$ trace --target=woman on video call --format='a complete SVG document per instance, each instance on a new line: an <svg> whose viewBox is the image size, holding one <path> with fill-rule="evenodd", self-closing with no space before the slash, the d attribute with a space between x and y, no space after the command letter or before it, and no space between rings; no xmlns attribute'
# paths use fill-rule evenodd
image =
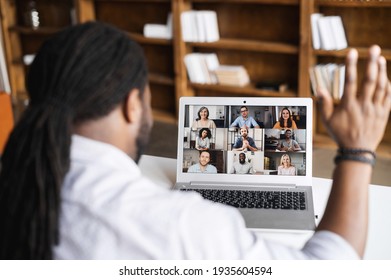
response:
<svg viewBox="0 0 391 280"><path fill-rule="evenodd" d="M291 164L291 159L289 155L287 154L285 154L281 156L280 166L278 168L278 175L289 175L293 176L296 175L296 170L294 166L292 165Z"/></svg>
<svg viewBox="0 0 391 280"><path fill-rule="evenodd" d="M203 127L212 128L216 128L214 121L209 119L209 112L208 108L203 106L203 107L200 108L197 114L198 116L198 118L194 121L192 125L192 129L202 128Z"/></svg>
<svg viewBox="0 0 391 280"><path fill-rule="evenodd" d="M209 128L201 128L199 132L199 134L196 139L196 144L195 146L197 150L207 150L210 148L210 144L211 132Z"/></svg>
<svg viewBox="0 0 391 280"><path fill-rule="evenodd" d="M297 126L294 120L292 120L292 118L290 110L286 107L284 107L281 112L280 114L280 118L279 119L274 126L273 129L284 129L286 128L297 129Z"/></svg>

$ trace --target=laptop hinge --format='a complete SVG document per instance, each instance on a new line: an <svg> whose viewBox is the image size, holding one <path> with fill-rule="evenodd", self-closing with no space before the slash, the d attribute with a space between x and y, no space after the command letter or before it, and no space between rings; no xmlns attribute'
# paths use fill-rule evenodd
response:
<svg viewBox="0 0 391 280"><path fill-rule="evenodd" d="M243 187L254 188L261 187L280 188L296 188L298 187L294 184L269 184L249 183L229 183L223 182L225 183L205 182L190 182L189 186L218 187Z"/></svg>

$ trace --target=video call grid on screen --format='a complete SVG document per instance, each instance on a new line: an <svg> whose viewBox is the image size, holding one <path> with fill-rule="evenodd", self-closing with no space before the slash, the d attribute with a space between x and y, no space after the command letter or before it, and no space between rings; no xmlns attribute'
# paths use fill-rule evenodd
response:
<svg viewBox="0 0 391 280"><path fill-rule="evenodd" d="M182 173L199 173L197 167L202 157L200 153L205 150L209 161L206 173L215 174L257 175L296 176L306 176L307 136L307 106L287 106L281 105L275 106L241 105L185 105L182 135L183 142L182 167ZM283 128L276 126L280 119L282 111L289 114L291 128ZM237 121L236 120L247 113L247 121L246 125ZM207 122L197 121L205 111L208 118ZM247 149L243 143L243 129L247 135ZM282 161L290 162L283 165ZM207 135L202 138L202 134Z"/></svg>

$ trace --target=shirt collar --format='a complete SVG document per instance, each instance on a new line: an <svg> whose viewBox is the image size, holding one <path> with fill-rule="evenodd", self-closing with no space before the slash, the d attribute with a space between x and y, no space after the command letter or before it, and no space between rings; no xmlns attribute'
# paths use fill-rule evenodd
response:
<svg viewBox="0 0 391 280"><path fill-rule="evenodd" d="M141 173L137 165L131 157L124 152L118 148L110 144L95 140L85 137L78 135L72 135L71 156L71 160L82 161L86 162L89 161L98 162L104 165L110 166L111 168L128 170L133 169L137 170Z"/></svg>

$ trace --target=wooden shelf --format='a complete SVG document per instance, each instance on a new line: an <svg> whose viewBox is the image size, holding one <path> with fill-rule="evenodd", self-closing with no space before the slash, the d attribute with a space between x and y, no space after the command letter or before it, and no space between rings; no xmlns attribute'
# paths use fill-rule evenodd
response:
<svg viewBox="0 0 391 280"><path fill-rule="evenodd" d="M348 52L349 48L353 48L357 49L359 56L359 58L367 58L368 56L368 48L360 47L355 47L353 46L346 49L340 50L331 51L321 50L314 50L314 54L320 56L330 56L344 58ZM391 60L391 49L382 49L382 54L387 60Z"/></svg>
<svg viewBox="0 0 391 280"><path fill-rule="evenodd" d="M151 83L163 85L174 86L175 84L175 82L173 78L171 78L171 77L156 73L149 73L149 82Z"/></svg>
<svg viewBox="0 0 391 280"><path fill-rule="evenodd" d="M298 46L294 45L287 44L275 42L271 42L250 40L234 39L223 38L218 41L214 42L188 42L187 45L195 47L213 48L220 49L228 49L244 51L262 52L275 53L294 54L298 54L299 50Z"/></svg>
<svg viewBox="0 0 391 280"><path fill-rule="evenodd" d="M128 32L129 37L130 37L137 42L141 44L145 44L162 45L172 45L172 40L170 39L149 38L148 38L141 34L130 32Z"/></svg>
<svg viewBox="0 0 391 280"><path fill-rule="evenodd" d="M300 1L298 0L193 0L187 2L200 3L227 3L242 4L246 3L257 4L269 4L288 5L298 5Z"/></svg>
<svg viewBox="0 0 391 280"><path fill-rule="evenodd" d="M234 95L241 95L246 96L251 95L251 96L274 97L297 97L296 93L292 91L287 91L281 92L265 90L258 89L251 85L243 87L234 86L214 85L206 84L190 83L190 86L195 89L200 90L219 92Z"/></svg>
<svg viewBox="0 0 391 280"><path fill-rule="evenodd" d="M319 6L343 7L365 8L372 7L377 7L375 8L384 7L391 7L391 1L387 0L316 0L315 3Z"/></svg>
<svg viewBox="0 0 391 280"><path fill-rule="evenodd" d="M15 32L26 35L51 35L56 33L61 30L62 30L62 28L54 27L41 27L34 29L33 28L16 25L17 26L11 26L9 29L10 32Z"/></svg>
<svg viewBox="0 0 391 280"><path fill-rule="evenodd" d="M152 3L169 3L172 1L170 0L95 0L95 2L113 2L111 3L116 2L135 2Z"/></svg>

